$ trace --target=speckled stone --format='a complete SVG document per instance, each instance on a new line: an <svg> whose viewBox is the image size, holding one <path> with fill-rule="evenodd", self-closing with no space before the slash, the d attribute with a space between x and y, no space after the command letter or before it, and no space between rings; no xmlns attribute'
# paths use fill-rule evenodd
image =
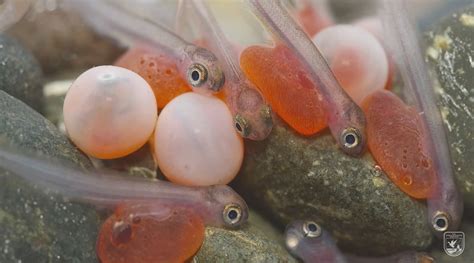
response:
<svg viewBox="0 0 474 263"><path fill-rule="evenodd" d="M474 210L474 94L474 22L474 4L470 7L447 16L429 32L427 39L428 43L427 54L428 60L437 73L439 83L434 87L439 96L438 104L441 110L449 142L454 171L464 195L465 211L472 214Z"/></svg>
<svg viewBox="0 0 474 263"><path fill-rule="evenodd" d="M425 207L423 203L410 198L396 187L376 165L369 154L360 159L347 156L338 148L329 133L309 138L301 137L280 124L275 126L270 136L263 142L246 141L246 153L243 167L235 183L237 191L242 194L248 203L260 209L270 218L282 227L291 221L297 219L313 219L332 232L341 247L347 251L375 255L390 254L407 249L425 249L432 241L432 236L428 227Z"/></svg>
<svg viewBox="0 0 474 263"><path fill-rule="evenodd" d="M32 51L39 61L44 72L48 76L53 75L59 72L75 70L82 71L94 66L112 64L117 57L124 51L113 41L97 34L87 25L77 13L67 9L59 9L49 12L37 13L20 21L6 32L13 36Z"/></svg>
<svg viewBox="0 0 474 263"><path fill-rule="evenodd" d="M100 224L100 218L93 207L86 205L67 202L60 197L45 193L39 189L31 186L17 176L0 168L0 262L96 262L95 247L95 242ZM0 145L9 144L28 151L35 151L64 162L69 162L85 169L91 165L88 159L84 156L48 121L29 107L0 90Z"/></svg>
<svg viewBox="0 0 474 263"><path fill-rule="evenodd" d="M276 262L298 262L284 249L282 234L256 213L251 211L248 223L238 230L228 230L220 228L207 227L205 239L204 243L195 258L195 262L199 263L204 262Z"/></svg>
<svg viewBox="0 0 474 263"><path fill-rule="evenodd" d="M41 69L35 57L16 40L3 34L0 34L0 89L21 100L37 111L41 112L43 107L42 78L42 74Z"/></svg>

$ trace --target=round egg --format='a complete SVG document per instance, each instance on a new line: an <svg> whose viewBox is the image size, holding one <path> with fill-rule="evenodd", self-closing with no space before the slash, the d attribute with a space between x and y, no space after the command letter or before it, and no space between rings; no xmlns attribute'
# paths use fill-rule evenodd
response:
<svg viewBox="0 0 474 263"><path fill-rule="evenodd" d="M386 54L384 49L378 40L371 34L365 30L355 26L349 25L337 25L328 27L317 34L313 39L314 42L324 56L338 81L345 90L357 104L361 105L362 100L368 95L377 90L384 89L388 78L388 63Z"/></svg>
<svg viewBox="0 0 474 263"><path fill-rule="evenodd" d="M125 156L137 150L146 143L152 134L156 124L157 114L157 107L155 98L152 90L145 80L132 71L117 66L98 66L90 69L83 73L74 81L67 94L63 105L64 121L67 132L74 144L87 154L100 159L111 159Z"/></svg>
<svg viewBox="0 0 474 263"><path fill-rule="evenodd" d="M154 141L155 157L162 172L170 181L184 185L199 186L205 186L219 184L227 184L235 177L239 170L243 160L244 148L242 139L236 132L233 126L233 119L230 111L224 102L214 97L202 95L194 92L190 92L178 96L165 106L158 119L155 131Z"/></svg>

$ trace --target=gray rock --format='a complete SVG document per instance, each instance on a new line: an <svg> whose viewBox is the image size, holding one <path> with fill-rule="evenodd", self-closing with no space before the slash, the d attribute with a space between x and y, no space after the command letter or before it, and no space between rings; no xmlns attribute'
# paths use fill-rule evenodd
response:
<svg viewBox="0 0 474 263"><path fill-rule="evenodd" d="M0 89L21 100L41 113L43 105L42 80L42 74L41 69L38 63L31 53L27 50L17 41L3 34L0 34Z"/></svg>
<svg viewBox="0 0 474 263"><path fill-rule="evenodd" d="M427 50L428 60L436 71L439 81L436 91L439 95L438 103L440 107L448 136L453 164L453 168L464 196L466 211L471 214L474 210L474 161L474 119L474 50L473 46L474 40L474 6L447 16L444 20L434 26L428 37L429 46Z"/></svg>
<svg viewBox="0 0 474 263"><path fill-rule="evenodd" d="M60 197L45 193L41 190L32 186L10 172L0 169L0 252L0 262L96 262L95 242L101 221L94 208L87 205L66 202ZM89 160L84 156L48 121L36 112L14 98L0 90L0 142L13 145L20 149L38 152L62 162L68 162L84 168L91 167Z"/></svg>
<svg viewBox="0 0 474 263"><path fill-rule="evenodd" d="M8 33L21 41L25 46L29 48L38 59L46 76L64 71L83 71L91 67L99 65L110 64L123 52L114 42L97 34L89 27L84 22L77 13L69 10L62 9L58 9L50 12L37 13L32 16L22 20L11 28L9 29Z"/></svg>
<svg viewBox="0 0 474 263"><path fill-rule="evenodd" d="M242 194L249 204L261 209L270 218L282 226L296 219L312 219L321 223L325 228L329 229L337 240L340 247L347 251L375 255L390 254L407 249L425 249L432 241L432 236L428 227L425 207L422 203L410 198L398 189L375 164L370 155L366 154L363 158L351 158L338 149L333 139L328 133L308 138L301 137L280 124L275 126L270 136L264 142L255 142L247 141L245 158L241 173L237 178L235 184L237 191Z"/></svg>
<svg viewBox="0 0 474 263"><path fill-rule="evenodd" d="M284 248L281 234L262 218L251 210L249 222L239 230L228 230L220 228L207 227L205 239L204 243L195 258L195 262L263 262L297 262Z"/></svg>

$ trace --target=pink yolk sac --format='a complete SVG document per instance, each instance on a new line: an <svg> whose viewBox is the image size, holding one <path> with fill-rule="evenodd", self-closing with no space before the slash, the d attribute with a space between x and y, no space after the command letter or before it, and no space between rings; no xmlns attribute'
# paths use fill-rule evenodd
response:
<svg viewBox="0 0 474 263"><path fill-rule="evenodd" d="M229 183L237 174L242 163L244 151L243 141L234 128L232 115L226 104L217 98L198 94L193 92L189 92L178 96L165 106L158 119L155 131L154 142L155 157L162 172L170 181L180 184L192 186L204 186Z"/></svg>
<svg viewBox="0 0 474 263"><path fill-rule="evenodd" d="M336 78L340 84L354 101L360 106L363 99L368 95L377 90L384 89L388 78L388 63L386 54L383 47L377 39L367 31L351 25L335 25L327 28L318 33L313 39L314 42L326 59Z"/></svg>
<svg viewBox="0 0 474 263"><path fill-rule="evenodd" d="M67 132L71 140L84 152L94 157L102 159L109 159L123 157L137 150L147 142L152 133L156 123L157 115L157 109L155 97L152 90L146 81L137 74L129 70L114 66L100 66L88 70L80 75L74 82L67 93L63 106L64 120Z"/></svg>

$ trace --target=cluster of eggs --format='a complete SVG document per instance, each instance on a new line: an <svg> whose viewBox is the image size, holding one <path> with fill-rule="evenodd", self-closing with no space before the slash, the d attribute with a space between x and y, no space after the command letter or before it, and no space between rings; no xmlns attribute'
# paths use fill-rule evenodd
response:
<svg viewBox="0 0 474 263"><path fill-rule="evenodd" d="M233 128L232 116L226 105L218 98L191 92L186 87L168 88L165 83L160 83L160 89L153 85L152 75L146 75L146 71L139 71L149 77L146 81L142 76L126 68L115 66L98 66L84 72L74 81L66 96L63 107L65 124L68 135L75 145L88 155L101 159L111 159L118 158L131 154L150 141L156 162L166 177L171 181L180 184L202 186L229 183L239 171L243 158L243 141ZM161 65L156 62L141 60L146 66L145 70L166 65L166 61ZM163 69L163 75L171 75L170 69ZM163 108L158 116L159 105ZM171 98L165 96L172 92Z"/></svg>

